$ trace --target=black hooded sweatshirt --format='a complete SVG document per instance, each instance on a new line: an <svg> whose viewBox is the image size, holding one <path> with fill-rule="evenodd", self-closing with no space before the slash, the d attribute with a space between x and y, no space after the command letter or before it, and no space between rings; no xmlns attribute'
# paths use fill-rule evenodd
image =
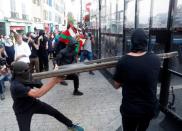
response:
<svg viewBox="0 0 182 131"><path fill-rule="evenodd" d="M147 36L144 31L143 29L137 29L132 33L131 40L131 45L132 43L131 50L132 52L145 51L147 50Z"/></svg>
<svg viewBox="0 0 182 131"><path fill-rule="evenodd" d="M113 78L116 82L121 83L122 87L122 95L123 97L121 106L120 110L122 115L132 117L148 117L152 118L155 114L157 110L158 104L156 96L157 85L160 68L160 59L154 54L146 53L145 55L141 56L134 56L126 55L121 58L118 63L116 67L116 70ZM143 44L146 39L146 37L143 32L137 30L133 32L132 38L132 42L135 44L132 49L136 51L144 51L146 48L146 44L147 43ZM141 33L142 34L137 34L137 33Z"/></svg>
<svg viewBox="0 0 182 131"><path fill-rule="evenodd" d="M75 50L77 42L74 38L72 38L66 47L66 48L63 49L59 51L59 52L54 60L54 64L57 64L58 66L62 65L73 64L77 62L77 54Z"/></svg>

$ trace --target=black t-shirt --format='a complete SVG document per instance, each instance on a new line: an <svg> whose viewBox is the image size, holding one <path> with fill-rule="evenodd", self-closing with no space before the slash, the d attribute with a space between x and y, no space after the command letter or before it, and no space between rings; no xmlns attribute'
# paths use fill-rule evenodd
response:
<svg viewBox="0 0 182 131"><path fill-rule="evenodd" d="M133 116L139 117L142 116L148 116L153 117L157 105L157 101L156 94L158 80L160 69L160 60L155 54L151 54L147 53L147 54L138 57L126 55L120 59L117 65L115 74L114 75L114 80L122 84L122 93L123 97L122 101L121 110L122 115Z"/></svg>
<svg viewBox="0 0 182 131"><path fill-rule="evenodd" d="M45 36L42 37L44 38L40 40L39 52L45 53L46 51L47 53L46 45L48 41L48 38Z"/></svg>
<svg viewBox="0 0 182 131"><path fill-rule="evenodd" d="M58 66L63 65L72 64L78 62L76 60L77 52L76 54L75 50L69 49L69 47L65 47L67 48L62 49L57 55L55 59L55 60L58 65Z"/></svg>
<svg viewBox="0 0 182 131"><path fill-rule="evenodd" d="M38 102L40 101L32 97L28 96L28 92L29 92L31 88L27 86L24 86L23 84L16 80L12 80L10 89L11 91L11 95L14 101L13 106L13 108L16 114L21 113L25 113L30 110L31 110L32 107Z"/></svg>
<svg viewBox="0 0 182 131"><path fill-rule="evenodd" d="M31 55L28 57L33 58L39 57L38 56L38 51L33 44L34 44L31 40L28 44L30 48L31 51Z"/></svg>

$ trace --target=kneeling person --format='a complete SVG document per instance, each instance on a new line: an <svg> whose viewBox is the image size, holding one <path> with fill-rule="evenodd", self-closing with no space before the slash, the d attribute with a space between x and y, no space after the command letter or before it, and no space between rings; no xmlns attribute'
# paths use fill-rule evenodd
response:
<svg viewBox="0 0 182 131"><path fill-rule="evenodd" d="M81 127L73 124L71 120L66 117L57 110L55 109L51 106L37 99L45 94L58 83L62 80L62 78L56 77L53 78L49 80L49 82L38 89L34 89L33 87L27 86L23 83L25 83L30 80L31 76L30 70L28 64L27 64L23 62L15 62L12 67L12 75L11 88L11 93L14 103L13 102L13 107L16 117L19 126L19 130L22 131L30 131L31 117L32 119L33 114L47 114L51 116L56 118L59 121L66 125L70 131L83 131L85 130Z"/></svg>

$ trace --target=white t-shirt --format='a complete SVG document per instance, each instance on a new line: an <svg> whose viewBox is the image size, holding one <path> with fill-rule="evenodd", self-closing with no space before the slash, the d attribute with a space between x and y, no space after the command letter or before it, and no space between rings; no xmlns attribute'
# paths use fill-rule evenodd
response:
<svg viewBox="0 0 182 131"><path fill-rule="evenodd" d="M24 42L23 41L21 45L20 45L16 43L15 46L15 59L14 57L15 61L17 57L21 55L25 55L27 57L23 57L18 60L19 61L25 62L26 63L30 63L29 55L30 56L31 55L31 51L29 46L28 43Z"/></svg>
<svg viewBox="0 0 182 131"><path fill-rule="evenodd" d="M90 38L91 37L87 38L84 44L83 49L88 51L91 52L92 52L92 43L90 39Z"/></svg>

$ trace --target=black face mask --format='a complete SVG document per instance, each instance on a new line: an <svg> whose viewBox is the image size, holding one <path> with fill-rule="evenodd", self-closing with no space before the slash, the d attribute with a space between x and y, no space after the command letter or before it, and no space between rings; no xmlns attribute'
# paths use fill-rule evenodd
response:
<svg viewBox="0 0 182 131"><path fill-rule="evenodd" d="M32 74L30 73L30 69L28 68L20 72L17 72L15 71L11 74L13 75L13 79L15 79L23 83L32 81Z"/></svg>
<svg viewBox="0 0 182 131"><path fill-rule="evenodd" d="M22 76L25 76L23 77L25 81L30 81L32 78L32 76L30 72L30 69L29 68L25 70L24 71L22 74Z"/></svg>

